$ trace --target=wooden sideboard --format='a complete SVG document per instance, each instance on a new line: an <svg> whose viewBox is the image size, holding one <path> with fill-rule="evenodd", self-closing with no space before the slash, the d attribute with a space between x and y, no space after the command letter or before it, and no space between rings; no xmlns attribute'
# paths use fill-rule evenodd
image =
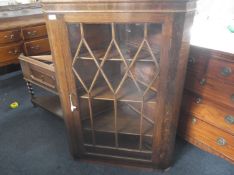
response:
<svg viewBox="0 0 234 175"><path fill-rule="evenodd" d="M192 46L190 52L189 62L188 66L182 107L180 119L179 134L189 142L204 150L217 155L226 159L233 163L234 163L234 55L213 50Z"/></svg>
<svg viewBox="0 0 234 175"><path fill-rule="evenodd" d="M18 57L22 52L26 55L33 55L46 54L50 53L50 48L46 28L44 21L43 15L30 15L28 16L16 17L12 18L0 19L1 24L0 25L0 67L15 63L18 63Z"/></svg>

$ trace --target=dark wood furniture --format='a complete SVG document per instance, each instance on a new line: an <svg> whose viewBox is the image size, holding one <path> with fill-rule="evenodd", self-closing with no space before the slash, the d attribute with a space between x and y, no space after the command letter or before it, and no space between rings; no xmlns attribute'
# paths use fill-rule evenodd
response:
<svg viewBox="0 0 234 175"><path fill-rule="evenodd" d="M190 55L184 94L179 129L179 134L189 142L208 152L215 154L228 160L234 164L234 55L232 54L222 52L193 46L190 51Z"/></svg>
<svg viewBox="0 0 234 175"><path fill-rule="evenodd" d="M17 58L22 51L22 42L20 33L20 29L15 29L11 30L8 30L0 31L0 66L3 66L14 63L17 63Z"/></svg>
<svg viewBox="0 0 234 175"><path fill-rule="evenodd" d="M55 76L55 72L53 63L51 55L29 56L25 56L21 54L19 57L21 67L23 72L24 78L27 84L32 103L36 106L39 106L46 110L47 110L62 118L64 116L63 115L59 99L58 94ZM33 88L34 85L38 86L44 90L45 90L51 93L35 93L34 89Z"/></svg>
<svg viewBox="0 0 234 175"><path fill-rule="evenodd" d="M105 161L138 166L167 168L171 165L178 117L186 68L189 46L189 30L192 23L196 1L177 0L173 1L143 0L130 1L126 0L79 0L43 0L43 7L47 17L46 23L54 61L58 89L67 127L72 155L79 158Z"/></svg>
<svg viewBox="0 0 234 175"><path fill-rule="evenodd" d="M46 25L44 24L36 24L38 25L23 27L22 30L22 34L24 42L23 49L24 47L24 54L27 56L39 55L43 54L49 54L50 52L50 48L47 34Z"/></svg>
<svg viewBox="0 0 234 175"><path fill-rule="evenodd" d="M12 64L18 63L18 57L22 52L26 55L31 55L46 54L50 53L50 49L47 34L46 27L44 22L43 15L30 15L28 16L16 17L10 18L6 18L0 19L0 67Z"/></svg>

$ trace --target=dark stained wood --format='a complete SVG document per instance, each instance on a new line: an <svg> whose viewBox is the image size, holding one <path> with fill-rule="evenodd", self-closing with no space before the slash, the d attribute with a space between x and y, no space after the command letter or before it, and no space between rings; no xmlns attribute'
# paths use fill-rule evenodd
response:
<svg viewBox="0 0 234 175"><path fill-rule="evenodd" d="M29 40L35 38L41 37L45 37L47 36L47 32L46 27L45 25L36 25L38 26L34 26L26 27L22 28L22 33L24 40Z"/></svg>
<svg viewBox="0 0 234 175"><path fill-rule="evenodd" d="M31 41L28 41L24 43L24 52L26 56L41 55L50 53L50 49L49 42L48 38L44 38L35 40Z"/></svg>
<svg viewBox="0 0 234 175"><path fill-rule="evenodd" d="M39 96L32 98L32 103L36 105L37 106L39 106L48 111L60 117L61 118L63 118L63 115L59 99L60 98L56 95L52 96Z"/></svg>
<svg viewBox="0 0 234 175"><path fill-rule="evenodd" d="M197 98L198 100L199 96L190 92L186 91L185 90L182 103L182 112L188 113L195 116L201 120L202 120L210 124L215 126L220 129L232 135L234 135L234 128L233 124L227 123L226 119L224 119L228 116L234 116L234 112L231 108L223 107L217 104L214 104L213 102L206 98L202 98L202 100L198 103Z"/></svg>
<svg viewBox="0 0 234 175"><path fill-rule="evenodd" d="M19 61L17 60L18 56L22 53L22 42L17 42L15 43L7 44L7 45L0 47L0 66L8 65L9 64L16 63Z"/></svg>
<svg viewBox="0 0 234 175"><path fill-rule="evenodd" d="M99 1L95 0L71 1L52 1L46 0L42 3L46 13L48 34L54 60L57 83L69 137L71 152L74 157L94 158L101 157L105 159L120 161L130 164L136 163L164 169L170 167L172 160L176 130L188 56L190 34L189 30L193 20L195 5L195 1L155 1L147 0L129 1L125 0L119 1ZM81 108L84 100L88 109ZM102 101L103 106L99 108L95 105ZM148 156L143 155L147 145ZM154 35L150 29L156 29ZM123 34L127 32L136 34ZM103 111L105 105L107 109Z"/></svg>
<svg viewBox="0 0 234 175"><path fill-rule="evenodd" d="M84 0L80 1L74 0L65 0L67 1L59 0L41 0L44 9L46 13L55 12L66 12L70 11L75 12L127 12L125 11L132 12L136 12L134 13L141 12L159 12L159 13L163 12L167 13L168 12L177 12L194 11L196 6L196 1L192 0L172 1L168 0L170 1L146 0L139 0L133 1L137 3L132 3L132 0L120 0L116 2L116 0ZM107 6L107 3L111 4L111 6ZM66 2L68 3L63 3Z"/></svg>
<svg viewBox="0 0 234 175"><path fill-rule="evenodd" d="M232 162L232 160L228 158L228 157L221 153L217 152L217 150L212 148L207 144L203 142L200 141L200 139L194 139L193 137L185 135L181 135L180 132L179 133L181 136L182 137L190 143L204 151L205 151L218 156L230 162Z"/></svg>
<svg viewBox="0 0 234 175"><path fill-rule="evenodd" d="M186 138L190 138L202 143L208 148L206 149L210 148L211 150L215 150L215 152L217 152L221 155L225 157L232 162L234 161L234 136L227 133L195 117L193 117L182 114L181 117L181 127L179 128L180 134L181 135ZM218 141L220 140L224 142L223 143Z"/></svg>
<svg viewBox="0 0 234 175"><path fill-rule="evenodd" d="M56 94L57 92L56 81L55 77L55 73L53 65L51 62L44 62L36 60L30 57L26 57L22 55L19 56L19 57L21 64L21 65L25 80L44 88Z"/></svg>
<svg viewBox="0 0 234 175"><path fill-rule="evenodd" d="M232 54L222 52L193 46L190 53L190 60L188 68L183 101L180 126L179 127L179 134L189 142L204 150L221 157L233 163L234 161L233 141L234 121L234 115L233 111L234 107L234 102L233 98L234 90L233 68L234 64L234 55ZM219 136L223 142L227 142L224 146L216 143ZM196 125L190 124L197 121L200 123Z"/></svg>
<svg viewBox="0 0 234 175"><path fill-rule="evenodd" d="M215 79L219 79L225 83L229 84L233 84L234 86L234 60L228 60L230 61L225 60L211 59L208 66L207 71L207 77L211 77Z"/></svg>
<svg viewBox="0 0 234 175"><path fill-rule="evenodd" d="M61 118L63 118L63 114L60 101L59 98L57 89L57 85L55 77L55 71L51 55L32 56L28 57L21 54L19 57L21 68L24 76L24 80L26 81L30 96L31 96L31 102L32 102L34 106L38 106L52 113ZM47 91L46 93L40 90L40 91L37 95L37 90L35 93L34 90L34 85L39 87Z"/></svg>
<svg viewBox="0 0 234 175"><path fill-rule="evenodd" d="M64 117L67 128L69 139L70 148L71 154L75 157L82 157L84 151L83 144L82 146L83 140L81 126L81 122L79 116L79 109L72 112L70 107L72 103L68 100L70 95L71 100L77 98L77 94L76 94L74 81L72 81L74 78L72 74L71 64L71 60L66 58L71 58L71 54L69 48L69 43L67 33L67 29L62 16L57 16L57 20L52 21L46 20L48 35L50 42L51 51L53 58L55 66L57 84L62 108L63 109ZM78 103L74 100L72 105L78 106ZM69 72L68 74L65 72Z"/></svg>
<svg viewBox="0 0 234 175"><path fill-rule="evenodd" d="M193 12L189 13L175 14L171 17L173 20L172 27L167 29L165 33L166 36L174 39L169 43L163 43L164 47L170 47L170 50L165 49L161 58L165 59L160 63L165 64L160 66L164 69L161 70L161 74L166 74L165 77L160 76L159 83L159 87L158 91L162 93L158 100L161 102L161 106L157 106L156 117L157 115L155 122L157 123L157 127L155 127L155 133L157 133L155 144L155 153L153 153L154 159L160 166L165 168L169 166L172 159L172 155L174 147L173 144L175 138L173 134L176 132L177 122L179 114L179 110L182 93L183 89L184 79L188 57L189 45L189 29L192 23L194 13Z"/></svg>
<svg viewBox="0 0 234 175"><path fill-rule="evenodd" d="M217 77L216 79L212 78L210 78L207 76L197 77L197 75L193 73L188 72L187 75L187 80L185 86L185 88L195 93L200 94L203 96L201 97L205 97L211 100L217 104L219 104L225 107L226 106L230 108L234 107L234 102L231 97L234 91L234 86L229 85L231 84L226 84L225 81L217 81Z"/></svg>
<svg viewBox="0 0 234 175"><path fill-rule="evenodd" d="M37 14L39 15L31 15L18 17L8 18L1 18L0 20L1 24L0 26L0 30L6 30L13 29L21 27L30 26L34 26L36 24L41 24L45 22L45 21L42 14Z"/></svg>
<svg viewBox="0 0 234 175"><path fill-rule="evenodd" d="M20 29L14 29L12 30L0 31L0 46L3 44L9 43L16 42L20 40L21 40L21 33Z"/></svg>
<svg viewBox="0 0 234 175"><path fill-rule="evenodd" d="M6 65L18 63L18 61L17 57L18 57L20 53L24 52L24 54L28 56L31 54L35 55L38 54L42 54L49 53L50 51L47 35L46 28L44 24L45 20L43 19L43 15L30 15L28 16L17 17L9 18L1 18L0 21L1 25L0 26L0 51L1 49L0 58L0 66L6 66ZM18 43L20 43L24 45L22 46L12 46L14 45L18 45ZM22 43L27 40L27 43Z"/></svg>

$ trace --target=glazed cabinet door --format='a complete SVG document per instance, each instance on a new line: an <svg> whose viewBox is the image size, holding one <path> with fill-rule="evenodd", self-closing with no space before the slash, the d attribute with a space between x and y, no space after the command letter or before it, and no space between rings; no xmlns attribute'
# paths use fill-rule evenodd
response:
<svg viewBox="0 0 234 175"><path fill-rule="evenodd" d="M153 137L153 132L155 124L155 119L154 110L156 109L157 89L157 82L159 74L160 50L160 45L162 25L158 23L123 23L113 22L104 24L86 23L69 23L67 24L72 56L72 68L77 90L77 98L82 126L83 140L86 151L90 154L100 154L126 158L134 158L146 160L151 160Z"/></svg>
<svg viewBox="0 0 234 175"><path fill-rule="evenodd" d="M171 38L171 25L169 16L155 13L137 13L133 15L130 13L116 13L106 14L100 13L84 14L80 13L74 14L57 15L55 20L48 20L48 30L52 49L52 53L55 59L55 66L58 78L58 86L60 90L60 97L65 115L65 119L70 137L73 155L81 157L93 157L105 159L111 158L121 162L123 160L133 163L138 163L141 165L152 165L160 163L160 158L169 155L172 151L168 153L167 150L173 147L173 140L175 133L176 123L174 129L163 128L175 125L170 118L175 107L173 101L177 94L167 99L166 95L169 91L167 86L168 82L171 77L167 77L169 73L170 65L168 64ZM174 58L175 65L177 65L177 57ZM165 100L169 100L171 104L166 104ZM168 166L167 160L171 159L167 158L164 163ZM169 112L165 110L165 106L168 107ZM164 127L164 120L168 122Z"/></svg>

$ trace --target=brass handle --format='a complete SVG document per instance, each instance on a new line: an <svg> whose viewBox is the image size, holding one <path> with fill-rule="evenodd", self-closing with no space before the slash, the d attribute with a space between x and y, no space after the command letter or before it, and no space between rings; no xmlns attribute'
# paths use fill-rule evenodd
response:
<svg viewBox="0 0 234 175"><path fill-rule="evenodd" d="M226 77L230 75L232 73L232 69L229 67L225 67L221 69L220 73L221 75Z"/></svg>
<svg viewBox="0 0 234 175"><path fill-rule="evenodd" d="M206 79L204 78L203 77L200 81L200 85L203 86L206 84Z"/></svg>
<svg viewBox="0 0 234 175"><path fill-rule="evenodd" d="M197 104L201 103L202 99L201 97L197 97L195 101Z"/></svg>
<svg viewBox="0 0 234 175"><path fill-rule="evenodd" d="M227 142L224 138L220 137L218 139L217 137L216 143L220 146L224 146L228 143Z"/></svg>
<svg viewBox="0 0 234 175"><path fill-rule="evenodd" d="M226 115L224 119L226 123L233 125L234 123L234 116L230 115Z"/></svg>
<svg viewBox="0 0 234 175"><path fill-rule="evenodd" d="M32 80L33 80L45 85L46 86L50 87L51 89L55 89L55 86L48 83L43 80L40 79L35 77L36 76L31 75ZM44 76L40 76L43 78L44 78Z"/></svg>
<svg viewBox="0 0 234 175"><path fill-rule="evenodd" d="M20 53L20 51L16 49L12 50L11 50L7 53L11 54L16 55Z"/></svg>
<svg viewBox="0 0 234 175"><path fill-rule="evenodd" d="M33 50L39 50L40 48L40 46L38 45L34 46L29 47Z"/></svg>
<svg viewBox="0 0 234 175"><path fill-rule="evenodd" d="M5 34L4 38L9 38L11 40L15 38L15 35L13 34L9 35L10 36L6 35Z"/></svg>
<svg viewBox="0 0 234 175"><path fill-rule="evenodd" d="M29 31L26 33L30 36L36 36L37 35L37 31Z"/></svg>

